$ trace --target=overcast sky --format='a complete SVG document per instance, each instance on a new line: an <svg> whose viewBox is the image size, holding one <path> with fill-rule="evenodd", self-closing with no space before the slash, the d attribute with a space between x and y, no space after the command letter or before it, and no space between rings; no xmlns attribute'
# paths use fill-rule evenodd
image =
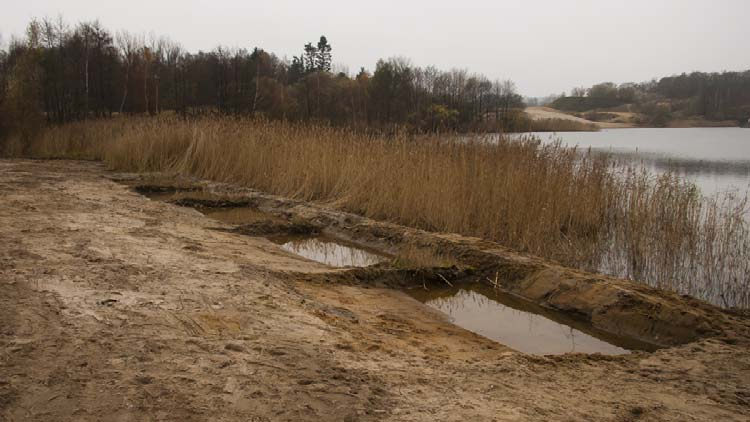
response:
<svg viewBox="0 0 750 422"><path fill-rule="evenodd" d="M513 79L523 95L542 96L604 81L624 82L637 81L693 70L713 71L750 69L750 0L632 0L628 1L586 0L540 0L370 1L212 0L129 0L125 1L47 0L8 0L0 12L0 33L6 41L13 34L21 34L31 17L55 17L60 14L69 22L97 19L109 29L170 36L191 51L209 50L220 44L231 47L261 47L282 57L299 54L303 44L325 34L333 47L334 61L354 72L362 66L372 71L378 58L404 55L420 66L433 64L442 69L463 68L495 78Z"/></svg>

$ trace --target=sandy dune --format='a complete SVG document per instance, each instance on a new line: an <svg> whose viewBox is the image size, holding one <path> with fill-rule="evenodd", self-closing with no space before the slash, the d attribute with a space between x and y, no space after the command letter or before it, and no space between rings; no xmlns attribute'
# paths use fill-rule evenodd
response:
<svg viewBox="0 0 750 422"><path fill-rule="evenodd" d="M524 110L531 118L536 120L545 119L561 119L575 121L582 123L595 125L601 128L623 128L634 127L631 124L621 123L597 122L578 117L568 114L559 111L548 107L540 107L528 107Z"/></svg>

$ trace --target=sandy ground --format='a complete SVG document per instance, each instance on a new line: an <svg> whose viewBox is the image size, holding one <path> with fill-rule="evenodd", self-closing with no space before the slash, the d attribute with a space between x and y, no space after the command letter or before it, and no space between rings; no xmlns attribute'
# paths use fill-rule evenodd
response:
<svg viewBox="0 0 750 422"><path fill-rule="evenodd" d="M85 421L277 421L321 420L466 421L750 421L750 342L743 336L727 339L711 338L651 353L640 352L621 357L575 355L540 357L523 355L448 324L443 317L400 292L363 286L304 281L297 274L322 274L332 269L291 256L267 240L215 230L223 226L191 209L151 201L108 179L108 174L99 164L61 161L4 161L0 166L0 421Z"/></svg>
<svg viewBox="0 0 750 422"><path fill-rule="evenodd" d="M592 124L602 128L626 128L635 127L634 125L625 123L597 122L578 117L564 113L549 107L534 106L536 107L528 107L524 110L533 120L547 119L551 119L551 118L575 121L586 124ZM626 115L629 113L617 113L616 114Z"/></svg>

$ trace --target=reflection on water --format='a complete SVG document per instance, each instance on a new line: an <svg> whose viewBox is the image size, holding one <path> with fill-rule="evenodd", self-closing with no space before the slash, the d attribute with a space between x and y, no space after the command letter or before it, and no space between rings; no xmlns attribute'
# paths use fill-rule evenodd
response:
<svg viewBox="0 0 750 422"><path fill-rule="evenodd" d="M611 153L614 159L622 162L639 164L658 173L672 170L695 183L707 195L730 190L745 192L750 188L750 129L734 128L686 128L674 129L639 128L635 129L606 129L599 132L562 132L553 134L541 133L535 134L545 141L560 139L567 145L586 149L591 148L593 152Z"/></svg>
<svg viewBox="0 0 750 422"><path fill-rule="evenodd" d="M499 293L488 287L472 286L428 291L416 289L410 292L412 296L428 305L441 311L448 315L453 323L463 328L498 342L521 352L542 355L574 352L583 353L598 353L610 355L626 354L635 349L652 350L654 346L601 333L595 333L586 324L558 315L554 315L540 307L525 302L511 296Z"/></svg>
<svg viewBox="0 0 750 422"><path fill-rule="evenodd" d="M627 163L642 163L658 172L675 171L689 178L696 178L707 177L711 178L727 176L731 179L735 178L739 183L729 183L728 185L740 186L747 181L750 174L750 160L718 161L690 158L678 157L657 153L638 151L634 152L630 151L592 149L593 152L609 153L617 160Z"/></svg>
<svg viewBox="0 0 750 422"><path fill-rule="evenodd" d="M281 248L305 258L331 266L336 267L364 267L376 264L385 261L387 258L381 255L355 247L355 246L345 244L339 241L322 237L314 238L277 239L276 242L281 244Z"/></svg>
<svg viewBox="0 0 750 422"><path fill-rule="evenodd" d="M717 217L709 206L682 212L684 220L691 219L707 225L696 231L688 228L692 224L686 224L680 235L671 237L658 235L659 226L654 233L638 233L637 225L622 224L624 231L603 232L598 247L600 254L584 264L606 274L647 282L654 287L669 289L696 297L724 307L748 307L748 275L746 231L750 220L750 213L743 200L750 192L750 129L736 128L706 128L662 129L611 129L598 132L534 133L547 143L560 139L564 145L577 147L582 150L590 149L594 154L608 154L617 162L644 168L656 175L671 171L680 178L695 183L704 196L720 195L717 203L721 208ZM663 221L665 229L663 233L669 233L671 221ZM631 237L631 226L636 234Z"/></svg>

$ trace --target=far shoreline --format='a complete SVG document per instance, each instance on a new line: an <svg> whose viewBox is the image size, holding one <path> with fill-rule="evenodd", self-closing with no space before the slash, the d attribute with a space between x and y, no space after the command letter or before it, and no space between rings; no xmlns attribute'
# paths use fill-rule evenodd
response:
<svg viewBox="0 0 750 422"><path fill-rule="evenodd" d="M665 126L659 126L633 123L617 122L598 122L573 115L548 107L538 106L524 108L524 112L533 120L557 119L577 122L583 125L591 125L595 126L599 129L622 129L645 128L725 128L729 127L744 128L733 120L713 121L702 118L682 119L676 119L668 121ZM535 132L549 132L570 131L570 130L541 130Z"/></svg>

